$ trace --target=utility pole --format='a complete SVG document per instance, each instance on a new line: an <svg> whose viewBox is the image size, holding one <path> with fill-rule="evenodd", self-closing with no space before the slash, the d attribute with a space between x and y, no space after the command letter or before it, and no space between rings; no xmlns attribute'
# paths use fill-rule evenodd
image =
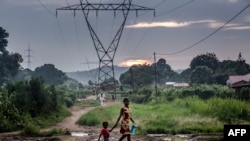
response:
<svg viewBox="0 0 250 141"><path fill-rule="evenodd" d="M133 72L133 66L132 68L131 66L130 71L132 82L133 93L134 95L135 88L135 84Z"/></svg>
<svg viewBox="0 0 250 141"><path fill-rule="evenodd" d="M121 3L120 4L110 3L91 3L86 0L86 3L83 3L83 0L80 0L80 4L77 4L60 8L56 9L56 16L58 10L70 10L74 12L74 16L76 11L82 11L89 30L93 43L99 59L99 64L98 81L98 85L102 85L101 87L105 89L106 87L110 87L114 90L114 94L116 94L116 84L114 70L114 59L117 48L124 28L130 10L136 11L136 15L138 11L147 10L151 10L155 11L155 9L145 7L137 5L132 4L132 0L125 0ZM95 11L97 16L99 11L112 11L114 12L114 16L116 16L116 12L119 11L123 14L123 19L121 24L113 39L108 47L104 47L104 46L97 35L90 22L89 21L89 12L91 11ZM114 84L109 84L112 83Z"/></svg>
<svg viewBox="0 0 250 141"><path fill-rule="evenodd" d="M87 64L88 68L88 70L91 81L93 81L94 87L94 91L96 98L98 98L97 89L96 75L97 77L96 73L97 74L95 70L92 69L92 71L89 65L90 64L98 64L98 62L90 62L86 57L86 62L80 64Z"/></svg>
<svg viewBox="0 0 250 141"><path fill-rule="evenodd" d="M31 69L31 62L32 64L31 59L32 56L31 55L32 50L30 48L30 44L28 44L28 49L24 51L27 51L28 55L24 56L28 58L27 64L27 68L30 69Z"/></svg>
<svg viewBox="0 0 250 141"><path fill-rule="evenodd" d="M156 72L157 68L156 57L156 53L154 51L154 64L156 65L154 65L155 79L155 88L156 96L158 96L157 91L157 70Z"/></svg>

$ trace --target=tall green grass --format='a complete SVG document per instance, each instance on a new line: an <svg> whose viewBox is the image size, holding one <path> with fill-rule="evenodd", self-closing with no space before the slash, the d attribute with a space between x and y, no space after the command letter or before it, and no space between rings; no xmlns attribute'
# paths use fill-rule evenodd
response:
<svg viewBox="0 0 250 141"><path fill-rule="evenodd" d="M250 105L249 101L242 101L234 99L229 99L213 98L206 100L202 100L196 97L189 97L181 99L178 98L170 102L152 102L145 104L139 104L131 103L131 106L133 118L138 125L137 135L138 134L163 133L167 134L190 133L209 133L213 134L218 133L222 133L223 131L224 124L241 124L250 123L250 108L249 110ZM108 121L111 127L114 125L118 116L120 108L122 107L122 104L104 108L98 108L88 113L81 118L78 123L81 124L95 126L101 126L102 121Z"/></svg>
<svg viewBox="0 0 250 141"><path fill-rule="evenodd" d="M83 125L94 126L101 126L102 122L104 121L108 121L110 123L115 123L119 113L120 108L119 110L118 106L113 106L106 108L100 107L96 108L96 109L89 112L83 116L81 116L77 122L77 124Z"/></svg>

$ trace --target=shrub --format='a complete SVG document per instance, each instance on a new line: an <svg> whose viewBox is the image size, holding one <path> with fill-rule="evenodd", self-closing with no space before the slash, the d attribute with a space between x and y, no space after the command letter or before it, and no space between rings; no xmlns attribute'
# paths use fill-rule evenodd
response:
<svg viewBox="0 0 250 141"><path fill-rule="evenodd" d="M77 122L77 124L91 126L96 126L100 124L101 123L101 119L100 118L102 117L97 117L99 116L93 113L89 112L89 113L81 117Z"/></svg>
<svg viewBox="0 0 250 141"><path fill-rule="evenodd" d="M21 133L22 135L35 136L40 136L41 135L40 130L41 129L37 126L31 123L29 124L26 125L28 126L25 126Z"/></svg>
<svg viewBox="0 0 250 141"><path fill-rule="evenodd" d="M248 106L250 106L245 102L243 102L239 100L233 99L222 99L214 98L210 100L209 99L210 110L209 112L220 120L225 122L229 124L235 124L239 122L241 120L248 120L250 119L249 116L250 110Z"/></svg>

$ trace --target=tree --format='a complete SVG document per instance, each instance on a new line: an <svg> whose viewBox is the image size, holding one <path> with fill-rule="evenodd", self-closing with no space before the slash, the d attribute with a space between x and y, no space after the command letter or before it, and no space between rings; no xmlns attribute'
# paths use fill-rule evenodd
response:
<svg viewBox="0 0 250 141"><path fill-rule="evenodd" d="M185 70L180 73L182 74L180 74L182 78L184 81L185 82L189 82L189 78L191 73L191 69L189 68L187 69L185 69Z"/></svg>
<svg viewBox="0 0 250 141"><path fill-rule="evenodd" d="M217 72L215 73L224 73L230 75L237 75L237 73L235 71L236 61L230 60L223 60L221 63L220 61L217 69Z"/></svg>
<svg viewBox="0 0 250 141"><path fill-rule="evenodd" d="M217 58L215 53L205 53L207 54L203 54L199 55L192 59L191 64L190 62L190 66L191 70L193 70L198 66L205 66L211 69L213 73L214 73L218 66L218 62L219 62Z"/></svg>
<svg viewBox="0 0 250 141"><path fill-rule="evenodd" d="M93 86L95 84L90 80L88 80L88 84L89 86Z"/></svg>
<svg viewBox="0 0 250 141"><path fill-rule="evenodd" d="M34 76L37 77L43 78L41 79L43 80L45 84L52 84L56 85L63 84L64 81L68 79L67 75L63 72L62 71L57 69L53 64L44 64L43 66L39 67L36 68L34 72Z"/></svg>
<svg viewBox="0 0 250 141"><path fill-rule="evenodd" d="M240 52L238 56L238 59L236 61L235 72L240 75L244 75L250 72L250 65L248 64L246 64L245 59L242 57L241 52Z"/></svg>
<svg viewBox="0 0 250 141"><path fill-rule="evenodd" d="M21 65L20 64L23 60L21 55L17 53L9 53L6 48L8 43L7 37L8 39L9 35L1 26L0 28L0 85L4 85L2 84L5 83L9 80L16 75Z"/></svg>
<svg viewBox="0 0 250 141"><path fill-rule="evenodd" d="M212 82L211 77L212 79L211 75L212 77L212 70L209 68L205 66L199 66L197 67L193 70L192 71L190 75L190 82L193 84L211 84Z"/></svg>
<svg viewBox="0 0 250 141"><path fill-rule="evenodd" d="M236 61L230 60L225 60L221 62L219 62L218 69L217 67L216 73L227 74L228 76L231 75L244 75L250 73L250 65L246 63L244 58L242 57L241 53L239 53L238 58Z"/></svg>
<svg viewBox="0 0 250 141"><path fill-rule="evenodd" d="M179 74L173 71L171 67L169 67L171 66L167 64L165 59L162 58L158 60L157 65L157 70L156 68L157 72L156 70L157 74L157 82L163 84L164 84L168 81L180 81L181 79ZM154 65L155 64L151 65L154 66Z"/></svg>
<svg viewBox="0 0 250 141"><path fill-rule="evenodd" d="M241 51L238 56L238 57L237 61L241 62L245 62L245 60L242 56Z"/></svg>
<svg viewBox="0 0 250 141"><path fill-rule="evenodd" d="M155 82L155 74L157 83L164 84L168 81L178 81L181 79L179 74L175 72L171 69L170 65L167 64L165 59L161 58L156 63L156 74L155 73L155 63L154 63L150 65L146 64L140 65L139 64L131 66L128 71L120 75L120 83L130 85L134 87L139 87L152 84Z"/></svg>
<svg viewBox="0 0 250 141"><path fill-rule="evenodd" d="M131 85L135 87L141 86L147 84L149 84L153 83L154 79L154 71L153 66L152 66L145 64L141 65L137 64L139 65L134 65L129 68L129 70L120 75L120 77L119 79L121 83L127 85Z"/></svg>

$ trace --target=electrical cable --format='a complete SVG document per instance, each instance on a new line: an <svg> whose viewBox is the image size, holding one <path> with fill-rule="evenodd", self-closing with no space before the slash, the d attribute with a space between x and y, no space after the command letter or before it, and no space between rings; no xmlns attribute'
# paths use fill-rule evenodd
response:
<svg viewBox="0 0 250 141"><path fill-rule="evenodd" d="M159 15L154 17L151 22L153 22L155 19L156 18L163 15L168 14L175 11L180 9L181 8L182 8L192 3L193 2L195 1L193 0L191 0L187 2L178 6L163 13L159 14ZM135 50L138 49L138 48L146 36L146 35L149 31L149 27L148 26L142 37L139 41L137 45L130 54L135 53ZM158 4L155 6L153 7L156 8L160 6L165 2L167 1L162 0L164 1L162 1Z"/></svg>
<svg viewBox="0 0 250 141"><path fill-rule="evenodd" d="M130 55L135 52L135 51L139 46L142 42L149 30L149 28L147 28L141 39L139 41L136 47L136 48L133 49L133 51L131 51ZM135 28L131 28L128 35L122 48L123 49L126 44L131 36L132 32L134 29ZM168 0L163 0L155 6L153 7L156 8L160 6ZM141 15L145 14L149 12L147 11L139 15L138 16L138 17L143 16ZM155 20L153 18L153 20L151 22Z"/></svg>
<svg viewBox="0 0 250 141"><path fill-rule="evenodd" d="M160 14L155 17L157 17L167 14L168 14L179 9L184 7L192 3L193 2L195 1L193 0L191 0L187 2L174 8Z"/></svg>
<svg viewBox="0 0 250 141"><path fill-rule="evenodd" d="M225 23L221 26L211 33L207 35L207 36L195 43L185 48L178 51L177 51L170 53L166 54L156 53L159 55L174 55L185 51L194 47L198 45L207 39L212 36L223 28L232 21L236 18L248 8L250 7L250 3L246 6L235 15Z"/></svg>
<svg viewBox="0 0 250 141"><path fill-rule="evenodd" d="M57 14L55 14L45 5L39 0L37 0L38 3L52 15L53 15L54 18L55 16L58 25L60 34L63 41L64 46L66 50L69 60L70 58L71 64L73 64L74 66L72 59L69 54L69 51L68 51L66 42L64 37L63 34L60 24L60 23L56 15Z"/></svg>
<svg viewBox="0 0 250 141"><path fill-rule="evenodd" d="M74 22L75 32L77 44L78 51L78 55L81 56L80 53L81 52L80 47L79 34L77 29L78 25L77 27L76 17L74 13L74 10L72 13L74 16ZM65 1L68 7L69 6L71 5L69 3L68 0L65 0Z"/></svg>
<svg viewBox="0 0 250 141"><path fill-rule="evenodd" d="M37 0L38 3L52 15L55 16L57 16L53 13L55 12L53 12L46 6L39 0Z"/></svg>

